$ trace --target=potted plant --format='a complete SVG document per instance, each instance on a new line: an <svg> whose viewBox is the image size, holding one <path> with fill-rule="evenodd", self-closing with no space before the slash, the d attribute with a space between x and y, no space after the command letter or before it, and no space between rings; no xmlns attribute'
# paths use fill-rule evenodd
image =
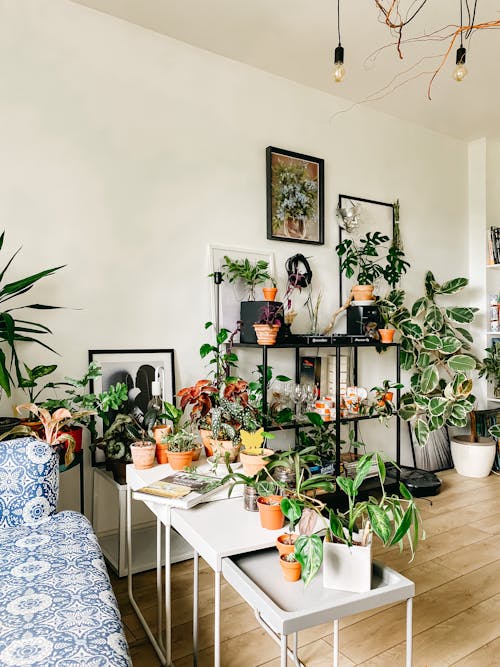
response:
<svg viewBox="0 0 500 667"><path fill-rule="evenodd" d="M268 282L269 282L271 286L267 285L262 288L263 296L264 300L273 302L276 298L277 292L277 284L274 278L270 277Z"/></svg>
<svg viewBox="0 0 500 667"><path fill-rule="evenodd" d="M306 585L315 577L323 562L323 583L325 587L358 592L370 590L371 584L372 555L371 550L373 533L379 538L384 546L399 545L401 549L406 537L413 559L421 531L421 519L416 505L412 496L404 484L400 483L400 496L386 494L384 487L386 472L385 464L379 453L371 453L361 457L357 464L354 478L338 476L335 481L339 489L347 496L348 506L345 512L329 509L326 536L322 546L317 534L301 535L295 543L295 556L302 566L302 579ZM363 501L356 500L361 486L376 460L381 489L380 499L371 497Z"/></svg>
<svg viewBox="0 0 500 667"><path fill-rule="evenodd" d="M450 438L451 454L454 466L458 474L466 477L481 478L487 477L490 473L494 462L497 448L495 440L491 437L479 436L477 431L476 416L475 411L471 411L469 415L470 427L470 434L460 435L455 435Z"/></svg>
<svg viewBox="0 0 500 667"><path fill-rule="evenodd" d="M265 436L271 437L269 433L264 435L264 429L262 427L254 432L250 432L243 429L239 432L243 449L240 452L240 461L243 466L243 470L246 475L253 477L261 470L265 467L269 457L273 454L273 450L263 447Z"/></svg>
<svg viewBox="0 0 500 667"><path fill-rule="evenodd" d="M393 246L389 247L385 256L380 256L379 251L385 249L384 245L389 241L389 237L378 231L369 232L358 240L346 239L336 246L336 252L340 259L340 271L349 279L355 276L356 284L352 289L352 294L355 301L373 300L373 285L376 280L383 278L393 288L397 285L402 275L411 266L404 259L404 252L398 248Z"/></svg>
<svg viewBox="0 0 500 667"><path fill-rule="evenodd" d="M230 461L234 461L238 456L241 446L241 429L251 433L257 431L260 426L257 420L256 412L252 407L248 405L248 398L246 393L242 393L244 398L236 396L233 401L225 397L220 398L219 405L211 409L211 425L213 436L210 441L212 447L214 452L224 456L225 452L229 453Z"/></svg>
<svg viewBox="0 0 500 667"><path fill-rule="evenodd" d="M27 410L38 418L42 425L42 431L32 429L24 425L17 426L0 437L2 440L8 437L19 437L32 436L50 445L55 449L66 466L70 465L74 458L74 452L75 442L73 437L64 431L71 423L86 416L91 413L84 411L72 414L66 409L62 408L55 410L52 414L47 410L35 404L28 403L16 406L16 410L20 415L23 410Z"/></svg>
<svg viewBox="0 0 500 667"><path fill-rule="evenodd" d="M41 310L54 309L59 307L42 304L19 305L17 299L31 290L37 282L63 268L63 266L53 267L8 283L0 284L0 300L3 305L4 309L0 314L1 325L0 330L0 344L7 349L5 353L2 349L0 356L0 388L10 397L13 380L10 370L16 368L16 377L18 385L21 386L22 378L19 354L17 348L19 342L24 343L28 342L35 343L53 351L47 344L41 341L39 337L51 333L47 327L37 322L25 320L22 311L28 310ZM8 270L21 249L20 247L12 256L0 272L0 283L4 281ZM5 231L0 236L0 250L2 249L5 238Z"/></svg>
<svg viewBox="0 0 500 667"><path fill-rule="evenodd" d="M289 582L295 582L299 580L301 576L301 565L298 561L294 553L295 552L291 552L287 554L280 554L280 563L283 573L285 580Z"/></svg>
<svg viewBox="0 0 500 667"><path fill-rule="evenodd" d="M256 475L251 477L232 470L229 461L227 465L229 472L222 480L222 484L231 482L228 493L229 498L237 485L244 485L244 493L243 497L244 503L244 509L248 511L258 512L257 499L261 496L263 497L276 494L278 490L278 484L268 474L265 468L259 471Z"/></svg>
<svg viewBox="0 0 500 667"><path fill-rule="evenodd" d="M230 283L239 282L245 285L248 291L247 301L255 301L256 296L255 292L256 286L264 284L267 280L274 286L270 289L276 289L276 283L269 273L269 263L264 260L251 261L247 258L232 260L229 256L224 256L224 263L221 268L224 279Z"/></svg>
<svg viewBox="0 0 500 667"><path fill-rule="evenodd" d="M401 335L401 369L411 372L410 388L401 396L399 414L402 419L413 422L418 445L424 446L430 433L446 425L459 428L467 427L468 415L474 408L475 398L472 394L473 382L468 376L469 372L481 367L480 363L470 351L473 338L466 326L472 322L477 309L465 306L441 305L438 301L438 297L453 295L463 290L468 283L467 278L458 277L439 284L430 270L425 276L425 294L417 299L410 308L401 307L395 324Z"/></svg>
<svg viewBox="0 0 500 667"><path fill-rule="evenodd" d="M311 424L311 428L299 431L299 439L300 449L308 449L319 457L321 462L321 473L332 473L334 468L336 459L336 438L334 424L330 422L325 422L319 414L315 412L307 412L305 416Z"/></svg>
<svg viewBox="0 0 500 667"><path fill-rule="evenodd" d="M134 418L132 423L130 423L125 427L132 440L130 447L130 451L133 463L135 468L140 470L152 468L155 460L156 444L152 434L152 429L156 420L156 410L149 410L145 413L142 425L138 420Z"/></svg>
<svg viewBox="0 0 500 667"><path fill-rule="evenodd" d="M169 434L176 433L179 428L179 424L183 414L183 411L167 401L163 402L163 412L158 415L157 421L152 430L156 445L156 459L159 464L163 464L168 462ZM171 425L166 424L166 421L170 421Z"/></svg>
<svg viewBox="0 0 500 667"><path fill-rule="evenodd" d="M175 470L181 470L190 465L192 461L194 452L196 448L196 435L185 428L180 428L174 433L167 436L168 440L168 464Z"/></svg>
<svg viewBox="0 0 500 667"><path fill-rule="evenodd" d="M381 385L375 386L369 390L375 394L375 402L370 405L368 409L368 414L373 415L378 415L379 421L384 422L387 424L390 417L397 413L397 409L394 403L394 390L400 390L405 386L401 383L396 383L384 378Z"/></svg>
<svg viewBox="0 0 500 667"><path fill-rule="evenodd" d="M398 318L402 316L405 320L405 313L402 309L404 301L405 293L403 290L393 289L383 298L376 301L380 317L385 326L383 328L379 328L380 340L383 343L392 343L393 341L396 329L391 327L396 327L398 322Z"/></svg>
<svg viewBox="0 0 500 667"><path fill-rule="evenodd" d="M259 513L261 525L263 528L271 530L277 530L284 527L285 517L281 509L281 495L269 495L267 496L259 496L257 499L257 505Z"/></svg>
<svg viewBox="0 0 500 667"><path fill-rule="evenodd" d="M487 354L482 361L482 365L479 373L479 377L484 377L493 384L494 397L500 398L500 342L494 342L491 346L486 349Z"/></svg>
<svg viewBox="0 0 500 667"><path fill-rule="evenodd" d="M261 308L258 321L253 324L257 339L258 344L263 345L274 345L282 322L278 316L282 312L283 304L278 305L271 303Z"/></svg>
<svg viewBox="0 0 500 667"><path fill-rule="evenodd" d="M309 466L321 466L321 460L317 452L315 446L309 446L295 450L287 450L280 452L275 452L266 466L266 469L277 482L288 489L294 489L297 478L297 474L304 470L307 475L311 475Z"/></svg>

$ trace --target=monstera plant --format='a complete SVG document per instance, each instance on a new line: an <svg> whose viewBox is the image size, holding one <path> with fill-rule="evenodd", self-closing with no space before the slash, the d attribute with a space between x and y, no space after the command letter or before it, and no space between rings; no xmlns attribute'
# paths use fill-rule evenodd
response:
<svg viewBox="0 0 500 667"><path fill-rule="evenodd" d="M405 293L400 290L394 290L387 295L383 305L390 311L391 321L401 334L401 366L403 370L411 372L410 389L401 396L399 414L403 419L414 423L416 438L421 446L425 445L430 433L445 425L467 427L468 417L474 406L475 398L472 394L473 383L469 376L470 371L481 368L481 364L470 351L473 338L467 327L473 320L477 308L440 304L440 298L460 292L468 285L468 279L459 277L439 284L430 270L425 278L425 294L416 300L410 308L404 305Z"/></svg>

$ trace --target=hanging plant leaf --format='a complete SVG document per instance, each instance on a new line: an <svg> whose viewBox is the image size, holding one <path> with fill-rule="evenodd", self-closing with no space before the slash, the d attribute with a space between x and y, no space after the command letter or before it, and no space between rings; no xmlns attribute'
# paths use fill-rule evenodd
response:
<svg viewBox="0 0 500 667"><path fill-rule="evenodd" d="M422 419L418 419L415 425L415 433L417 440L418 444L422 447L426 445L430 432L428 424Z"/></svg>
<svg viewBox="0 0 500 667"><path fill-rule="evenodd" d="M463 277L459 277L454 279L444 282L436 292L442 294L451 294L456 293L460 291L469 284L469 280Z"/></svg>

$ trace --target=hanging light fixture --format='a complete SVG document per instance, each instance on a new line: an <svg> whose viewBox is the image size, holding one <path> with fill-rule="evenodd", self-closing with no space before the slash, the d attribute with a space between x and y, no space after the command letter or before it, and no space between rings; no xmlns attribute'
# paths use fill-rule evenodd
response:
<svg viewBox="0 0 500 667"><path fill-rule="evenodd" d="M338 83L342 82L344 78L346 73L344 63L344 49L341 44L340 17L340 0L337 0L337 14L338 36L338 45L335 49L334 56L334 65L333 76L334 80Z"/></svg>
<svg viewBox="0 0 500 667"><path fill-rule="evenodd" d="M453 73L453 77L457 82L461 82L465 77L467 75L468 71L465 65L466 59L466 49L463 45L463 13L462 0L460 0L460 46L457 50L456 55L456 66Z"/></svg>

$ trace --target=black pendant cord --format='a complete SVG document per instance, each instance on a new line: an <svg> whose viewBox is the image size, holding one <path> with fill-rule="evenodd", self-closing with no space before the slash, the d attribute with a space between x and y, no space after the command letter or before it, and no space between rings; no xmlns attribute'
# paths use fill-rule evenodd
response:
<svg viewBox="0 0 500 667"><path fill-rule="evenodd" d="M337 16L338 36L338 46L341 46L341 39L340 20L340 0L337 0Z"/></svg>

